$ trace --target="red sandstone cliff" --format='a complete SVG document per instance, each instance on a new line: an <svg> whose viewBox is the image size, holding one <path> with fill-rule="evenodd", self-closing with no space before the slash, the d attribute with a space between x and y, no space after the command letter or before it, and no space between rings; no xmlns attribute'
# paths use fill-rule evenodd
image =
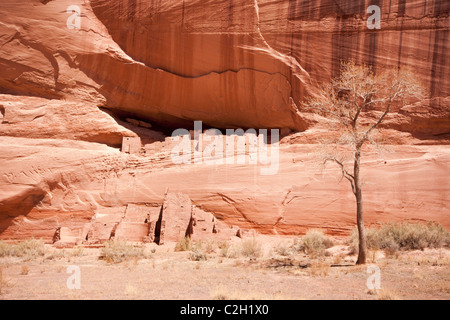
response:
<svg viewBox="0 0 450 320"><path fill-rule="evenodd" d="M418 72L429 90L430 97L446 97L450 94L449 67L449 5L447 1L354 1L248 0L192 1L172 0L151 2L142 0L40 1L3 0L0 6L1 68L0 87L4 92L52 98L82 99L117 110L126 111L145 119L167 125L178 126L200 119L215 127L250 127L306 129L311 125L310 118L301 113L300 102L304 96L314 92L314 86L338 74L340 61L351 59L373 65L375 69L411 66ZM371 4L380 5L382 12L381 30L368 30L366 9ZM65 11L71 5L78 5L81 10L81 29L67 29L66 22L72 16ZM449 109L447 100L434 100L432 107Z"/></svg>
<svg viewBox="0 0 450 320"><path fill-rule="evenodd" d="M383 125L388 133L387 143L396 144L385 163L372 154L367 158L368 222L408 218L437 220L450 228L448 201L449 186L446 180L450 167L448 143L450 134L449 27L450 2L441 0L429 1L259 0L170 0L154 1L132 0L3 0L0 4L0 213L0 237L9 238L35 236L51 237L58 227L68 227L81 234L84 225L103 208L121 208L130 203L161 205L165 188L188 194L194 204L228 223L265 232L294 233L309 227L324 227L337 233L347 232L353 222L353 205L347 185L338 183L332 174L319 178L313 155L321 136L326 135L323 119L301 109L301 101L320 84L339 74L339 61L351 59L373 65L374 69L412 67L420 76L429 92L429 98L396 110ZM161 134L117 120L98 107L109 109L115 116L135 118L168 127L191 126L195 119L217 128L289 128L302 132L284 141L281 153L280 174L272 177L260 177L252 167L238 166L205 167L175 166L166 158L170 145ZM123 155L116 149L124 136L133 137L139 135L147 143L158 141L148 149L153 158ZM382 10L381 30L368 30L366 8L374 3ZM71 5L79 6L81 29L68 29L67 20L73 15L65 10ZM379 186L389 180L389 188Z"/></svg>

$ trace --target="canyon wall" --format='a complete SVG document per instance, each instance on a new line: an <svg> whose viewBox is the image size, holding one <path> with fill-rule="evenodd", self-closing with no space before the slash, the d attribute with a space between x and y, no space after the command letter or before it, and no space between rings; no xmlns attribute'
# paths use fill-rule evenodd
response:
<svg viewBox="0 0 450 320"><path fill-rule="evenodd" d="M273 0L176 0L154 1L135 0L47 1L4 0L0 5L1 66L0 87L3 92L53 98L71 98L82 99L153 122L174 127L190 125L193 120L202 120L209 125L220 128L239 127L307 129L318 121L303 111L300 103L307 95L314 94L316 86L339 74L340 61L352 59L358 62L371 64L375 69L411 67L420 75L432 98L450 96L450 82L446 76L450 73L449 48L449 3L443 0L423 1L380 1L319 0L315 1ZM381 7L381 30L368 30L367 24L369 4ZM81 9L80 29L69 29L66 25L73 15L65 11L72 4ZM441 108L444 100L436 99L431 107Z"/></svg>
<svg viewBox="0 0 450 320"><path fill-rule="evenodd" d="M449 24L450 1L374 0L368 1L318 0L1 0L0 9L0 239L39 237L51 241L56 231L74 238L84 235L85 227L105 212L123 212L128 205L160 208L166 189L188 195L200 216L210 214L232 228L255 229L262 233L293 234L320 227L335 235L348 234L354 225L354 204L349 187L334 168L319 169L316 157L322 137L329 134L326 120L304 109L301 100L315 93L319 85L338 75L341 59L370 64L377 71L409 66L418 74L428 91L428 98L394 110L382 125L389 147L383 157L370 149L363 163L367 198L366 213L368 223L404 220L437 221L450 228L447 178L450 167L450 97ZM190 128L196 119L216 128L287 128L297 132L281 141L279 174L261 177L258 165L225 165L211 166L175 165L168 156L173 145L165 135L174 128ZM141 138L146 150L146 156L120 153L123 137ZM381 9L381 30L369 30L367 7L377 4ZM126 234L128 226L117 231ZM66 9L80 9L80 14Z"/></svg>

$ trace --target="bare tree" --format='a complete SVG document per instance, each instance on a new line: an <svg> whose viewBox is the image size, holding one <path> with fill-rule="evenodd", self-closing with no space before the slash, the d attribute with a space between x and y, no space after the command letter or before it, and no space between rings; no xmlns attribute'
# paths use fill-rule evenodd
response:
<svg viewBox="0 0 450 320"><path fill-rule="evenodd" d="M350 170L346 160L336 155L329 155L324 158L324 165L328 162L334 162L340 167L343 177L349 181L357 203L357 225L359 241L359 248L357 264L365 264L367 251L363 214L363 201L361 175L361 155L365 144L372 141L371 135L385 119L394 105L403 105L409 100L423 98L425 90L412 72L406 69L390 70L375 74L370 66L358 65L353 62L343 62L340 76L329 83L321 87L317 95L307 100L304 106L313 109L318 113L338 125L338 138L333 143L337 145L344 145L351 149L353 166Z"/></svg>

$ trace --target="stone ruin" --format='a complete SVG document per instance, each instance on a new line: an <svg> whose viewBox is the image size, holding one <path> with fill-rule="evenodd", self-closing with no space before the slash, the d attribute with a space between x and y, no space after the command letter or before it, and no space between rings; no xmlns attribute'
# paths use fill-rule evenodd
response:
<svg viewBox="0 0 450 320"><path fill-rule="evenodd" d="M134 154L136 155L141 153L142 144L141 141L140 137L123 137L122 143L122 147L121 151L124 153L130 154Z"/></svg>
<svg viewBox="0 0 450 320"><path fill-rule="evenodd" d="M179 193L167 193L161 207L148 204L129 204L123 207L105 208L99 209L89 223L85 224L82 230L72 231L66 227L61 227L56 230L52 241L56 247L68 247L76 245L94 246L101 245L105 242L113 239L144 243L156 243L160 245L169 242L177 242L185 237L189 237L196 240L210 238L225 240L230 239L234 236L238 236L242 233L238 227L230 226L216 219L212 214L194 206L187 195Z"/></svg>

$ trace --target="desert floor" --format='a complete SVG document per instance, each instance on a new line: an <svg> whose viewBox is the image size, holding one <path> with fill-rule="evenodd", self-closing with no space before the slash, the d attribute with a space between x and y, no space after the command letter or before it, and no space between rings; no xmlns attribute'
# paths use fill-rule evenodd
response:
<svg viewBox="0 0 450 320"><path fill-rule="evenodd" d="M399 252L389 257L382 251L370 252L369 264L365 266L354 266L357 256L349 254L349 247L342 241L322 255L316 257L286 250L294 239L262 236L257 238L262 253L257 257L225 254L220 245L210 242L202 247L207 260L196 261L191 251L174 252L175 244L168 244L160 247L154 244L145 244L145 258L128 260L120 263L109 263L99 258L101 248L57 249L47 246L45 256L31 259L12 257L0 257L0 299L135 299L206 300L213 299L252 300L353 299L450 299L450 250L446 248ZM67 283L71 275L69 266L79 266L81 289L69 289ZM368 290L367 282L372 273L374 265L380 268L380 290ZM240 239L235 239L226 245L228 249L240 245Z"/></svg>

